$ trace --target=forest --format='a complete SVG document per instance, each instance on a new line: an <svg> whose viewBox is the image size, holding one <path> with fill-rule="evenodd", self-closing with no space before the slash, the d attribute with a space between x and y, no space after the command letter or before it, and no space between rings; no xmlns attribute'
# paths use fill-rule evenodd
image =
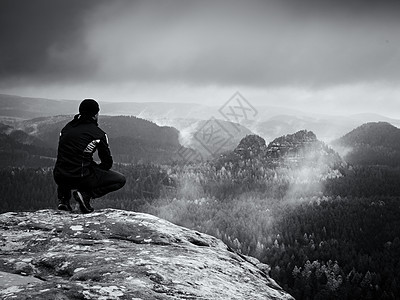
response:
<svg viewBox="0 0 400 300"><path fill-rule="evenodd" d="M157 135L159 139L145 141L147 135L128 138L117 135L112 141L116 163L113 168L126 176L127 182L123 189L91 202L95 209L114 208L150 213L179 225L212 235L222 240L234 251L255 257L270 266L270 276L297 299L400 299L400 184L400 168L397 160L387 155L391 138L382 136L382 130L387 126L396 138L399 130L383 123L363 125L346 136L342 145L354 147L353 155L344 160L328 146L318 140L313 133L305 130L278 138L266 145L265 140L255 135L249 135L242 139L236 148L208 161L187 162L171 159L179 145L176 131L170 128L158 128L153 123L125 117L113 117L104 119L107 129L131 126L132 122ZM0 134L0 192L2 196L0 212L36 210L57 207L56 187L52 174L55 158L55 150L41 146L35 139L29 144L31 136L17 129L9 135L10 126L4 125ZM57 131L53 126L48 125L49 119L43 118L42 136L54 137ZM385 151L377 151L381 142L386 146ZM390 153L399 153L394 143ZM372 134L366 134L364 129L372 129ZM363 154L353 158L362 149Z"/></svg>
<svg viewBox="0 0 400 300"><path fill-rule="evenodd" d="M248 165L236 173L223 167L208 163L183 165L117 164L114 168L127 176L127 184L122 190L92 201L95 209L109 207L150 213L180 225L210 234L223 240L229 247L242 254L254 256L271 267L270 274L282 287L297 299L400 299L400 263L400 192L399 188L400 168L377 166L353 166L341 171L345 175L328 178L322 182L293 182L290 169L270 170ZM2 181L0 192L3 196L1 211L35 210L45 208L56 208L56 187L52 178L52 168L36 168L21 167L0 169ZM248 176L247 172L254 172L253 176Z"/></svg>

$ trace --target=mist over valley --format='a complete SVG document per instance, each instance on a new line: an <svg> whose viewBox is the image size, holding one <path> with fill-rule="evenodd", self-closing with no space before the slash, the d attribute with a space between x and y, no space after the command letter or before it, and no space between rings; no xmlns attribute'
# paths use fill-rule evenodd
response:
<svg viewBox="0 0 400 300"><path fill-rule="evenodd" d="M328 295L333 299L363 299L370 296L376 299L393 299L397 297L396 283L398 279L399 224L400 174L399 121L372 114L341 116L329 116L286 111L277 108L258 110L257 118L241 120L240 124L223 119L213 107L196 104L166 103L101 103L99 126L107 132L115 163L115 169L127 175L127 185L121 190L94 202L95 209L110 208L138 211L152 214L182 226L210 234L220 239L240 254L252 256L271 266L269 275L296 299L316 299L322 295ZM6 196L1 207L1 212L34 210L55 207L55 187L52 175L60 129L76 114L76 101L40 99L1 95L0 137L2 144L0 151L1 175L4 182L0 191Z"/></svg>

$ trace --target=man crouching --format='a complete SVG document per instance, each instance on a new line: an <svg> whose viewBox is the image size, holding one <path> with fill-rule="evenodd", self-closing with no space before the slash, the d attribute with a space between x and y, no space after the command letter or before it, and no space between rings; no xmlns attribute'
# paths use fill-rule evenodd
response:
<svg viewBox="0 0 400 300"><path fill-rule="evenodd" d="M59 203L57 208L60 210L73 211L70 205L71 191L76 190L72 193L74 198L79 204L80 209L82 213L89 213L94 210L89 203L91 199L98 198L121 188L125 185L126 180L124 175L118 172L110 170L113 164L111 153L109 147L106 133L98 127L99 105L94 99L84 99L79 106L79 114L75 115L73 120L68 123L61 131L59 141L57 159L53 173L56 184ZM93 159L93 153L97 150L101 163L97 164Z"/></svg>

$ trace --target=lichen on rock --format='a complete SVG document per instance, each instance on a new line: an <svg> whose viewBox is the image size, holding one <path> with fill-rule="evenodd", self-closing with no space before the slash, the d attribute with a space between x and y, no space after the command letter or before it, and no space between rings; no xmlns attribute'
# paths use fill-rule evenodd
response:
<svg viewBox="0 0 400 300"><path fill-rule="evenodd" d="M269 268L256 260L234 253L221 241L211 236L181 227L147 214L110 209L106 209L87 215L73 214L50 210L42 210L34 212L7 213L0 215L0 299L7 299L292 299L265 272Z"/></svg>

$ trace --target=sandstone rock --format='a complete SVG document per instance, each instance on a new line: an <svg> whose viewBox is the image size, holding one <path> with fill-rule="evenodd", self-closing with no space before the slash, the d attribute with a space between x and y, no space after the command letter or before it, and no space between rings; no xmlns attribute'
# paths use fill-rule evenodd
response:
<svg viewBox="0 0 400 300"><path fill-rule="evenodd" d="M118 210L106 209L87 215L72 214L50 210L43 210L35 212L7 213L0 215L0 299L175 299L292 299L264 271L269 269L257 260L236 254L230 250L219 240L208 235L177 226L159 218L146 214Z"/></svg>
<svg viewBox="0 0 400 300"><path fill-rule="evenodd" d="M239 153L248 157L256 156L257 155L265 151L266 149L266 143L264 139L257 135L248 135L240 141L239 145L235 148L234 152Z"/></svg>

